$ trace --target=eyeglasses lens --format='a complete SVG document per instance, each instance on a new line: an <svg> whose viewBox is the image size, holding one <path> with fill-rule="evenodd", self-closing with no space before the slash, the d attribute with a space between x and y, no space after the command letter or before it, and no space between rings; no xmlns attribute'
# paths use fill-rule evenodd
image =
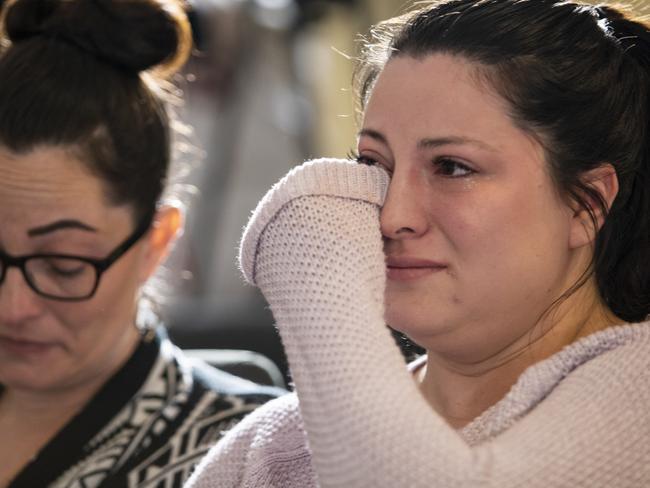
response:
<svg viewBox="0 0 650 488"><path fill-rule="evenodd" d="M34 288L41 293L53 297L74 299L86 297L92 293L97 281L97 273L95 267L89 263L75 258L55 257L34 257L26 261L25 268L28 279Z"/></svg>

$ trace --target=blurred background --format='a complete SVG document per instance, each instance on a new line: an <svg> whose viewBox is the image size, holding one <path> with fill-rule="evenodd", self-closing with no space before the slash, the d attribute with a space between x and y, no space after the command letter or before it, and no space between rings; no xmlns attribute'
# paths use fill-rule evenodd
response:
<svg viewBox="0 0 650 488"><path fill-rule="evenodd" d="M168 262L163 280L172 286L163 311L171 337L183 348L236 348L261 352L276 362L286 375L286 363L271 315L257 290L243 284L237 266L237 245L248 216L266 190L292 167L312 157L344 157L355 148L356 129L353 100L350 87L359 33L367 33L369 25L402 12L402 0L191 0L191 16L195 37L195 53L178 82L186 101L178 110L180 118L188 127L181 131L180 160L184 170L178 189L187 211L185 231Z"/></svg>

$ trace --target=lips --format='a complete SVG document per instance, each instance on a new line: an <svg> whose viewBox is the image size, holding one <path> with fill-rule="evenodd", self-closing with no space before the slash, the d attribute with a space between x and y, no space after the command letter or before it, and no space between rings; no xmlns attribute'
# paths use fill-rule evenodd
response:
<svg viewBox="0 0 650 488"><path fill-rule="evenodd" d="M18 355L31 355L44 353L52 349L57 344L50 342L45 342L28 340L20 338L16 338L5 336L0 336L0 348L10 353Z"/></svg>
<svg viewBox="0 0 650 488"><path fill-rule="evenodd" d="M443 263L421 258L406 256L388 256L386 260L387 270L387 279L395 281L411 281L419 279L444 270L448 267Z"/></svg>

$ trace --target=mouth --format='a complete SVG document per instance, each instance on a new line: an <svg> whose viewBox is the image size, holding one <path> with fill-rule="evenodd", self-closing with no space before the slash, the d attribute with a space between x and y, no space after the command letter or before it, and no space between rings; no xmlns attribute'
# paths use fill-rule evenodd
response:
<svg viewBox="0 0 650 488"><path fill-rule="evenodd" d="M412 257L402 257L388 256L386 260L387 270L387 279L394 281L413 281L443 271L447 269L447 265L443 263L429 260Z"/></svg>
<svg viewBox="0 0 650 488"><path fill-rule="evenodd" d="M42 354L54 348L56 344L52 342L35 341L23 339L13 338L5 336L0 336L0 349L12 354L21 356Z"/></svg>

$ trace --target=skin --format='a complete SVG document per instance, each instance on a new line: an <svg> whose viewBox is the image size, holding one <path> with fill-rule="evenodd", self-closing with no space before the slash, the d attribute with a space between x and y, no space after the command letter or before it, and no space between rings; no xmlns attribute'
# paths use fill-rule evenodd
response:
<svg viewBox="0 0 650 488"><path fill-rule="evenodd" d="M422 391L430 404L454 426L463 426L506 394L523 370L580 337L618 322L598 297L593 279L554 309L552 303L577 281L590 262L594 232L586 212L562 198L551 180L543 149L534 137L516 126L508 115L507 103L477 77L477 66L458 57L436 54L419 59L401 55L389 61L380 75L368 102L358 143L359 161L383 166L393 175L380 219L388 265L385 318L391 326L403 332L428 351L427 365L416 375ZM587 176L610 204L618 190L615 172L610 165L605 165ZM408 259L424 260L424 268L410 265Z"/></svg>
<svg viewBox="0 0 650 488"><path fill-rule="evenodd" d="M4 460L0 469L0 486L6 484L42 445L58 431L127 360L139 342L140 334L134 324L139 289L163 258L180 224L178 209L165 208L158 212L151 230L104 273L96 293L91 299L79 302L63 302L43 298L31 290L18 269L10 268L0 288L0 382L4 387L0 402L0 429L4 437L21 440L0 445L0 457ZM89 172L85 165L73 156L74 151L59 147L39 147L25 154L17 154L0 147L0 202L0 247L11 255L42 253L72 254L96 258L104 258L133 231L135 225L131 206L114 206L108 202L103 182ZM75 221L80 225L51 228L51 224L63 220ZM34 229L46 230L32 236Z"/></svg>

